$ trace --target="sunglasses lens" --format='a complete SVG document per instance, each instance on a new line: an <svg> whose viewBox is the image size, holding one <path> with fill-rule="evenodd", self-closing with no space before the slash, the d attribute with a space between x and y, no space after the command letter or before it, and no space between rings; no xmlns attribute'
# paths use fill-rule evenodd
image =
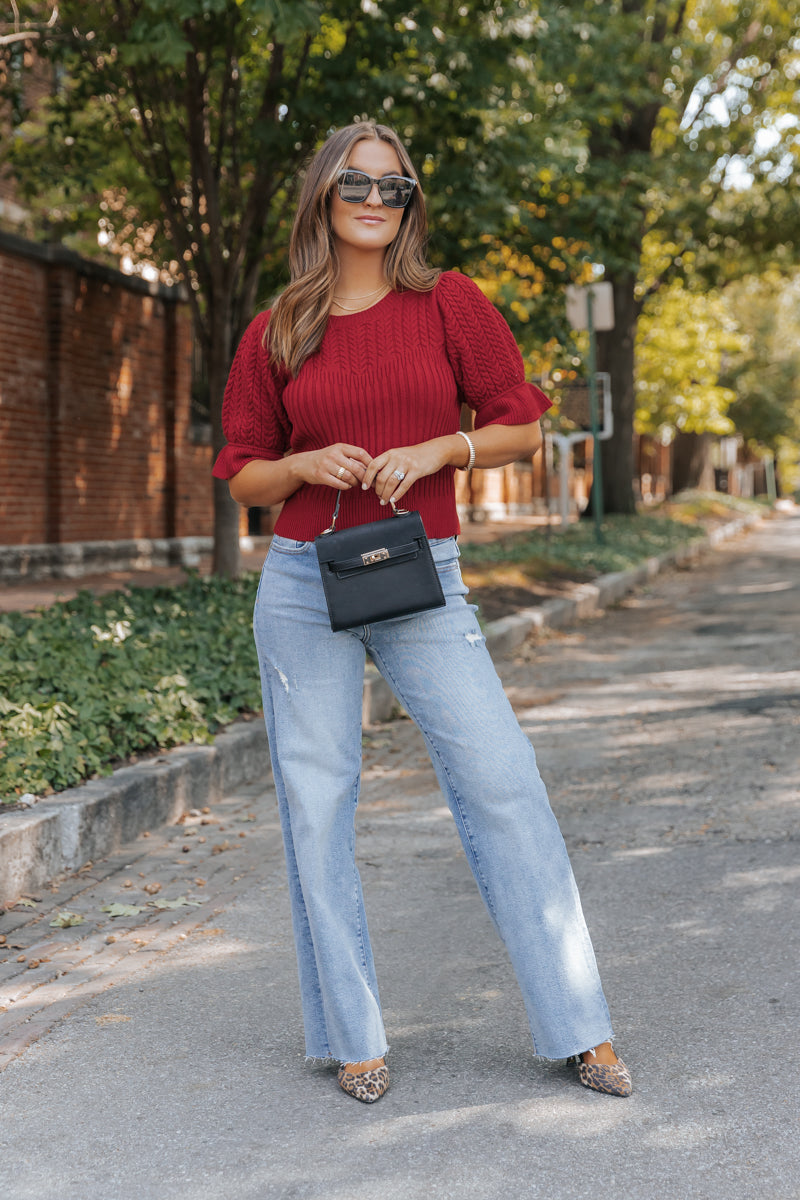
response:
<svg viewBox="0 0 800 1200"><path fill-rule="evenodd" d="M338 183L339 193L342 200L351 203L363 202L369 194L372 185L370 177L361 171L346 170L340 173Z"/></svg>
<svg viewBox="0 0 800 1200"><path fill-rule="evenodd" d="M383 177L378 186L382 201L387 207L402 208L406 206L411 198L414 188L414 181L398 176Z"/></svg>

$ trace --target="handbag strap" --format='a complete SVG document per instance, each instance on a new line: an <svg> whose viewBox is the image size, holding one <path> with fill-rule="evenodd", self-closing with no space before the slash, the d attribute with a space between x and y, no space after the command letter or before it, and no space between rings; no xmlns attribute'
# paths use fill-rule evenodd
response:
<svg viewBox="0 0 800 1200"><path fill-rule="evenodd" d="M343 493L343 489L337 489L337 495L332 520L330 526L321 532L321 536L335 532L336 523L339 513ZM389 499L389 503L391 507L393 516L401 516L408 515L408 510L397 508L393 499Z"/></svg>

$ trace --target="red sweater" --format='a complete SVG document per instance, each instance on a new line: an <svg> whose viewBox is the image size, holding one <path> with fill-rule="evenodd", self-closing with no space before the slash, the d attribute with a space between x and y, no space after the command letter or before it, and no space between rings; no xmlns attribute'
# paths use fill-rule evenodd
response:
<svg viewBox="0 0 800 1200"><path fill-rule="evenodd" d="M270 367L262 339L270 313L257 315L245 332L233 362L224 398L223 427L229 444L220 452L212 471L217 478L231 478L253 459L280 460L288 450L303 452L342 442L362 447L373 457L390 448L411 445L458 431L462 400L474 410L476 429L492 423L514 425L535 422L550 405L546 395L525 380L522 357L506 322L469 277L444 272L431 292L393 292L368 310L344 316L330 316L319 351L306 360L296 379ZM403 505L419 511L429 538L443 538L458 534L453 467L416 481L404 498ZM301 541L311 541L330 524L336 493L332 487L304 484L284 502L275 533ZM343 494L338 529L391 516L373 492L355 488Z"/></svg>

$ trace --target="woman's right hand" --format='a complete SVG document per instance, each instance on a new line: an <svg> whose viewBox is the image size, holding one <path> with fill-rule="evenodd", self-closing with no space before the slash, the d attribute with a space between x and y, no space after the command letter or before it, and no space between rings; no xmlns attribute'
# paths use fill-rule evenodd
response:
<svg viewBox="0 0 800 1200"><path fill-rule="evenodd" d="M373 459L363 448L343 443L338 443L315 451L301 452L289 456L294 471L303 482L345 490L361 484L367 468Z"/></svg>

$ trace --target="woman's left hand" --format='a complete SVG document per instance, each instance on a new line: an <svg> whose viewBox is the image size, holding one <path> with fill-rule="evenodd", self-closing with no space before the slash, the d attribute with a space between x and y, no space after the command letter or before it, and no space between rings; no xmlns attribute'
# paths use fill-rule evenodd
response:
<svg viewBox="0 0 800 1200"><path fill-rule="evenodd" d="M446 437L415 445L390 449L375 457L366 469L361 485L365 490L372 485L383 505L391 499L397 503L418 478L435 474L450 461Z"/></svg>

